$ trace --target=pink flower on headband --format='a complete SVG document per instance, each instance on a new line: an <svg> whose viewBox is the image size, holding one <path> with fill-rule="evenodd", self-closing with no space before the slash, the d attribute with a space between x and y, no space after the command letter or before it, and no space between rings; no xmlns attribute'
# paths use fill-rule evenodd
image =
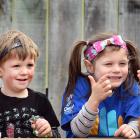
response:
<svg viewBox="0 0 140 140"><path fill-rule="evenodd" d="M106 47L107 46L112 44L113 45L120 46L122 48L127 49L126 43L123 41L121 36L119 35L114 35L110 38L105 40L94 42L88 49L84 51L84 56L90 61L92 61L94 58L95 60L95 58L98 54L99 53L105 49Z"/></svg>

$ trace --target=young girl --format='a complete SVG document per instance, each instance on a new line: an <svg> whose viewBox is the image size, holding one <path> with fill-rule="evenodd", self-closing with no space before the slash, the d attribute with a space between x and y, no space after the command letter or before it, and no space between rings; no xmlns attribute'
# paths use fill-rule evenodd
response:
<svg viewBox="0 0 140 140"><path fill-rule="evenodd" d="M71 57L69 67L69 76L68 81L65 92L63 97L62 106L62 113L61 124L62 129L66 131L67 137L110 137L114 136L117 137L121 136L127 138L135 138L139 136L138 123L138 119L137 119L140 115L140 88L138 84L137 70L140 69L139 60L137 49L130 41L123 40L121 36L116 34L102 34L95 37L94 39L87 42L83 41L78 42L74 48ZM81 56L82 50L85 45L84 54L84 62L89 76L81 72Z"/></svg>
<svg viewBox="0 0 140 140"><path fill-rule="evenodd" d="M0 88L0 129L1 137L58 137L60 136L57 129L59 123L51 105L49 101L44 94L32 90L28 88L29 85L33 78L35 69L35 64L38 57L38 49L35 43L27 36L23 33L15 30L7 32L0 37L0 76L3 82L2 88Z"/></svg>

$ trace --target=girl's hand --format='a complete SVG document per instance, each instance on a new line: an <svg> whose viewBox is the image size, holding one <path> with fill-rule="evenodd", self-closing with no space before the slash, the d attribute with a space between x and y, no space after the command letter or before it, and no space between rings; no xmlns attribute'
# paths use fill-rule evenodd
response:
<svg viewBox="0 0 140 140"><path fill-rule="evenodd" d="M100 103L101 101L112 95L111 84L109 79L107 78L108 74L107 74L103 76L96 82L92 76L88 76L89 80L90 78L91 88L91 98L95 100L93 101L96 101Z"/></svg>
<svg viewBox="0 0 140 140"><path fill-rule="evenodd" d="M140 82L140 70L137 70L137 76L139 79Z"/></svg>
<svg viewBox="0 0 140 140"><path fill-rule="evenodd" d="M107 74L103 76L96 82L92 76L88 76L89 80L90 78L91 88L91 94L89 98L87 103L87 107L95 112L98 112L98 107L101 101L105 100L108 97L112 95L112 92L110 80L107 78L108 74Z"/></svg>
<svg viewBox="0 0 140 140"><path fill-rule="evenodd" d="M32 123L31 127L38 133L37 136L40 137L52 137L52 134L51 127L48 121L43 118L38 118L37 120Z"/></svg>
<svg viewBox="0 0 140 140"><path fill-rule="evenodd" d="M117 137L121 136L125 138L130 138L128 139L132 138L136 138L136 134L135 133L131 127L132 126L130 126L127 124L123 124L123 126L122 124L118 130L117 129L114 135L116 137Z"/></svg>

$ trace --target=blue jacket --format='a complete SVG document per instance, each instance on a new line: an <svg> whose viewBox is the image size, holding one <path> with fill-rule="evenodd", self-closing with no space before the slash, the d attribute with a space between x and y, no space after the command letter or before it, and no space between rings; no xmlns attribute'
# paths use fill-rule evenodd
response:
<svg viewBox="0 0 140 140"><path fill-rule="evenodd" d="M120 125L128 123L130 118L138 118L140 115L140 88L137 82L135 82L132 87L129 91L124 90L123 85L117 88L117 89L113 94L112 96L107 98L107 99L100 103L99 108L99 113L94 124L93 125L92 129L90 131L90 136L114 136L115 131L119 128ZM90 84L85 77L80 76L77 81L73 94L70 95L66 100L65 106L64 106L64 102L62 98L62 105L63 107L61 119L61 125L62 129L66 131L66 137L74 137L74 136L71 130L70 125L71 120L77 115L82 108L82 107L87 101L90 95Z"/></svg>

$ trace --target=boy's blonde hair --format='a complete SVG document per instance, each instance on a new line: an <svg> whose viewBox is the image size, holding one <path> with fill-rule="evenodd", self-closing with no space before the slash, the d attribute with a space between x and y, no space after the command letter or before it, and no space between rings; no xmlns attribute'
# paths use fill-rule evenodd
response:
<svg viewBox="0 0 140 140"><path fill-rule="evenodd" d="M10 57L15 56L22 60L24 60L29 56L35 60L35 62L39 55L38 47L37 46L31 38L26 35L22 32L15 30L11 30L5 33L0 36L0 64L4 63L4 62L10 58Z"/></svg>

